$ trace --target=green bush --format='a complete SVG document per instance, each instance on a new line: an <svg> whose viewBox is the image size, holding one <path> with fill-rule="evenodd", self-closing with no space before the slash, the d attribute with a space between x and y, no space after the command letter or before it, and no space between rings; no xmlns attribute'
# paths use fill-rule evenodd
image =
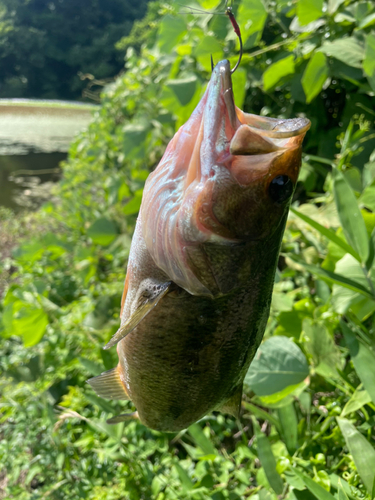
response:
<svg viewBox="0 0 375 500"><path fill-rule="evenodd" d="M216 61L230 53L232 62L236 61L236 38L225 16L186 16L167 5L160 5L160 13L166 15L158 26L151 25L149 41L139 54L128 48L128 70L102 93L102 104L87 131L72 145L68 161L64 165L64 179L57 188L58 205L46 204L37 217L39 223L1 265L13 274L0 306L1 396L0 475L4 498L109 499L243 499L270 500L283 497L292 500L368 499L375 496L375 382L375 273L374 269L375 183L374 125L373 120L375 12L372 2L301 0L292 3L285 0L264 4L259 0L244 0L235 7L246 50L242 65L233 77L236 103L247 111L282 117L304 114L313 121L307 138L301 175L285 235L277 274L270 317L262 347L262 366L256 360L248 371L241 424L224 415L211 415L177 435L154 432L133 421L109 427L104 421L110 416L133 408L129 402L109 402L95 396L84 380L116 365L116 352L101 350L118 327L120 302L129 247L145 179L159 160L168 141L196 106L209 77L211 52ZM215 8L218 2L207 0L201 4L204 9Z"/></svg>

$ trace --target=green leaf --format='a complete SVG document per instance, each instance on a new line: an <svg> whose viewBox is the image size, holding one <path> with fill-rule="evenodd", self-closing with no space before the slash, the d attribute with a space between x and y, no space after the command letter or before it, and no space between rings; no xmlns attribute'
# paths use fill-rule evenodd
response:
<svg viewBox="0 0 375 500"><path fill-rule="evenodd" d="M281 435L290 455L293 455L297 449L298 445L298 424L297 417L294 406L293 402L289 404L278 409L277 411L281 427Z"/></svg>
<svg viewBox="0 0 375 500"><path fill-rule="evenodd" d="M264 470L269 483L271 487L278 496L283 492L283 482L281 478L276 469L276 461L272 451L271 446L266 436L262 433L258 423L253 416L252 420L257 443L258 455L259 459Z"/></svg>
<svg viewBox="0 0 375 500"><path fill-rule="evenodd" d="M321 279L330 283L335 283L342 286L359 293L368 298L373 299L371 292L360 284L353 280L316 266L308 264L301 259L296 258L296 256L290 254L288 257L295 262L299 264L312 274L317 276Z"/></svg>
<svg viewBox="0 0 375 500"><path fill-rule="evenodd" d="M206 437L204 433L199 424L192 424L188 429L188 431L197 446L202 450L205 455L217 455L217 451L210 440Z"/></svg>
<svg viewBox="0 0 375 500"><path fill-rule="evenodd" d="M247 85L247 74L244 68L239 67L236 71L232 76L232 88L235 99L236 106L242 109L244 100L246 95Z"/></svg>
<svg viewBox="0 0 375 500"><path fill-rule="evenodd" d="M194 484L190 478L187 473L181 466L177 461L174 465L175 468L181 481L182 488L184 492L192 490L194 486Z"/></svg>
<svg viewBox="0 0 375 500"><path fill-rule="evenodd" d="M356 335L348 325L341 319L340 324L341 328L344 335L345 341L349 349L351 358L355 369L365 389L371 397L373 403L375 403L375 355L369 348L356 338Z"/></svg>
<svg viewBox="0 0 375 500"><path fill-rule="evenodd" d="M315 20L319 19L322 15L323 4L323 0L299 0L297 4L297 15L300 26L304 26Z"/></svg>
<svg viewBox="0 0 375 500"><path fill-rule="evenodd" d="M280 81L284 77L294 73L295 69L294 59L294 55L290 55L276 62L269 66L263 74L263 86L265 91L268 91L277 85Z"/></svg>
<svg viewBox="0 0 375 500"><path fill-rule="evenodd" d="M375 35L371 33L366 36L365 55L363 63L363 69L367 75L371 77L375 71ZM375 23L375 14L373 14L374 18Z"/></svg>
<svg viewBox="0 0 375 500"><path fill-rule="evenodd" d="M14 335L22 337L25 347L30 347L38 343L44 335L46 328L49 322L48 317L42 308L38 300L37 296L28 292L18 294L21 299L16 296L17 289L12 292L10 288L4 300L4 308L2 318L5 336L8 337Z"/></svg>
<svg viewBox="0 0 375 500"><path fill-rule="evenodd" d="M290 207L290 211L292 212L314 228L327 238L333 243L342 248L345 252L349 253L360 262L360 258L357 252L344 240L335 234L332 230L325 227L319 223L315 221L306 215L298 211L292 207Z"/></svg>
<svg viewBox="0 0 375 500"><path fill-rule="evenodd" d="M362 44L358 42L356 38L352 37L345 38L339 38L331 42L324 42L322 46L318 50L324 53L328 56L330 56L343 62L347 65L357 68L362 68L362 61L364 57L364 48Z"/></svg>
<svg viewBox="0 0 375 500"><path fill-rule="evenodd" d="M171 53L178 44L178 42L182 39L186 32L186 23L182 16L174 16L166 15L160 23L158 37L158 45L161 52L167 54Z"/></svg>
<svg viewBox="0 0 375 500"><path fill-rule="evenodd" d="M190 102L194 95L196 90L197 81L197 77L194 75L183 79L175 80L170 80L166 82L166 86L171 89L176 96L179 102L182 106L186 106Z"/></svg>
<svg viewBox="0 0 375 500"><path fill-rule="evenodd" d="M87 231L87 235L91 238L94 243L104 246L107 246L115 240L118 234L117 226L111 220L104 218L99 218L89 227Z"/></svg>
<svg viewBox="0 0 375 500"><path fill-rule="evenodd" d="M242 403L245 409L251 412L251 414L258 418L259 419L267 420L268 421L275 426L277 430L281 432L281 429L279 420L273 414L266 411L251 403L244 401Z"/></svg>
<svg viewBox="0 0 375 500"><path fill-rule="evenodd" d="M319 500L336 500L334 496L332 495L325 489L323 487L308 476L301 472L297 468L293 468L294 473L300 478L311 493Z"/></svg>
<svg viewBox="0 0 375 500"><path fill-rule="evenodd" d="M364 405L369 403L372 401L370 396L367 391L363 389L361 384L361 388L357 388L356 390L350 399L345 405L341 414L341 417L345 417L351 413L356 411L363 407Z"/></svg>
<svg viewBox="0 0 375 500"><path fill-rule="evenodd" d="M267 17L267 11L262 1L260 0L243 0L240 4L236 19L241 29L244 45L248 48L256 45L261 36Z"/></svg>
<svg viewBox="0 0 375 500"><path fill-rule="evenodd" d="M375 296L371 299L365 297L357 292L341 287L343 286L334 285L332 291L332 298L331 298L333 310L341 314L345 314L349 308L359 319L361 322L375 311ZM351 255L347 254L335 264L335 272L340 275L352 280L366 288L369 285L361 266L358 261L354 259ZM375 271L372 271L370 278L375 278Z"/></svg>
<svg viewBox="0 0 375 500"><path fill-rule="evenodd" d="M363 263L365 263L369 254L369 245L366 227L355 196L353 191L341 172L334 168L332 171L334 195L340 221L344 231L345 236L348 242L355 250L359 255Z"/></svg>
<svg viewBox="0 0 375 500"><path fill-rule="evenodd" d="M373 13L367 16L362 19L361 20L358 26L358 29L364 29L374 24L375 24L375 13Z"/></svg>
<svg viewBox="0 0 375 500"><path fill-rule="evenodd" d="M140 189L135 192L133 197L129 202L124 205L123 209L123 213L126 215L130 215L137 214L139 211L142 202L143 190L144 189Z"/></svg>
<svg viewBox="0 0 375 500"><path fill-rule="evenodd" d="M308 64L305 70L301 80L302 86L306 96L306 102L309 103L319 94L322 89L325 82L328 76L328 68L326 63L326 59L325 55L321 52L315 52Z"/></svg>
<svg viewBox="0 0 375 500"><path fill-rule="evenodd" d="M375 449L357 429L346 419L338 417L337 418L338 423L356 467L361 478L367 490L372 496L375 477Z"/></svg>
<svg viewBox="0 0 375 500"><path fill-rule="evenodd" d="M324 323L315 321L309 318L305 318L303 321L303 327L305 343L304 345L307 352L312 356L316 372L321 375L333 377L337 376L336 366L339 365L341 360L340 353L336 347L333 339Z"/></svg>
<svg viewBox="0 0 375 500"><path fill-rule="evenodd" d="M123 138L123 142L122 146L125 153L127 159L133 159L141 157L144 153L145 141L150 129L149 123L137 122L132 123L128 123L122 128Z"/></svg>
<svg viewBox="0 0 375 500"><path fill-rule="evenodd" d="M258 396L267 396L281 391L289 386L298 384L304 380L309 374L308 365L304 355L298 346L287 337L277 336L269 339L260 346L248 371L245 378L245 384L249 386Z"/></svg>

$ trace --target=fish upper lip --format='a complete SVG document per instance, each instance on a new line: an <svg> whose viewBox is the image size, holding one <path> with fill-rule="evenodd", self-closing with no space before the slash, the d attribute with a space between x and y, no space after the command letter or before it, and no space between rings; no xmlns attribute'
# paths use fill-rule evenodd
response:
<svg viewBox="0 0 375 500"><path fill-rule="evenodd" d="M228 114L229 119L232 127L235 131L241 124L237 117L236 108L234 100L234 96L232 86L232 81L230 65L229 60L225 60L218 63L220 66L221 81L223 96L226 106Z"/></svg>

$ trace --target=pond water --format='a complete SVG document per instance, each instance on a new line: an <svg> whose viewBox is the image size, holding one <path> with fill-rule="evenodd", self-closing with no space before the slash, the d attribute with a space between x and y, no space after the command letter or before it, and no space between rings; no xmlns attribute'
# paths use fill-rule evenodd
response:
<svg viewBox="0 0 375 500"><path fill-rule="evenodd" d="M69 146L75 135L87 126L92 117L92 112L97 106L73 102L32 100L0 99L0 205L18 211L25 208L34 209L49 198L51 184L59 179L60 175L59 163L66 157Z"/></svg>

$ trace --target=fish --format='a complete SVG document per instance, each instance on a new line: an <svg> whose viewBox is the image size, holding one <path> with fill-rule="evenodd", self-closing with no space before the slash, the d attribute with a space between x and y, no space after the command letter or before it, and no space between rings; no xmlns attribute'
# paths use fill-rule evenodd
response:
<svg viewBox="0 0 375 500"><path fill-rule="evenodd" d="M244 377L263 337L269 314L275 274L289 207L297 181L301 162L302 141L311 124L307 118L279 119L246 113L235 106L230 66L226 59L216 64L204 95L189 119L172 138L159 164L147 179L131 245L121 306L121 327L105 347L117 346L119 361L117 367L87 381L102 398L132 401L137 411L108 419L109 424L135 417L147 427L158 431L179 432L214 410L238 417L240 413Z"/></svg>

